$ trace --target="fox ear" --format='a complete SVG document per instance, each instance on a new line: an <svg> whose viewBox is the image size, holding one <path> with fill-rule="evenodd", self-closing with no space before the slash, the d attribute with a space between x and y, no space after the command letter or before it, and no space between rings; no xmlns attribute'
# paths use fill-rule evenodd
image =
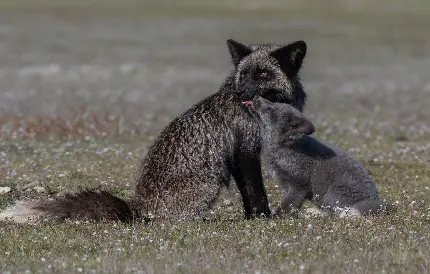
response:
<svg viewBox="0 0 430 274"><path fill-rule="evenodd" d="M241 60L252 52L251 48L247 46L232 39L228 39L227 42L228 47L230 55L231 55L231 59L235 67L237 67Z"/></svg>
<svg viewBox="0 0 430 274"><path fill-rule="evenodd" d="M289 77L295 77L300 69L307 50L307 46L305 42L300 40L280 48L272 52L270 55L277 59L280 64L282 69L286 72Z"/></svg>
<svg viewBox="0 0 430 274"><path fill-rule="evenodd" d="M297 134L301 134L310 135L314 133L315 131L315 127L312 122L311 122L306 118L302 115L298 116L293 114L290 119L290 128L291 126L293 132Z"/></svg>

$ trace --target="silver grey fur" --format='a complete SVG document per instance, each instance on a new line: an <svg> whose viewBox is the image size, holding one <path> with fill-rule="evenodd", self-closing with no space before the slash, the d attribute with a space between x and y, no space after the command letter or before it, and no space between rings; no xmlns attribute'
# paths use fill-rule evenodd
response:
<svg viewBox="0 0 430 274"><path fill-rule="evenodd" d="M135 196L129 201L125 201L107 192L86 191L69 195L49 201L44 200L29 204L21 205L6 212L5 216L15 215L17 210L26 211L26 216L41 216L53 219L79 219L83 218L93 220L105 219L132 222L136 219L150 220L154 219L185 220L201 219L217 198L221 187L229 184L232 176L235 180L242 197L244 212L247 219L271 216L262 176L260 158L261 147L260 138L260 128L241 103L245 99L260 95L272 101L290 103L302 111L306 97L297 75L306 51L306 44L302 41L286 45L261 45L247 46L230 39L227 43L235 67L217 92L199 102L169 123L156 139L142 162L136 184ZM260 67L273 70L262 79ZM247 77L243 77L245 69Z"/></svg>
<svg viewBox="0 0 430 274"><path fill-rule="evenodd" d="M270 102L260 97L255 97L249 108L251 113L261 126L262 132L263 155L267 160L269 166L285 190L285 197L275 214L294 213L301 207L305 199L309 199L322 208L331 211L348 208L358 211L362 215L366 215L390 211L394 207L379 199L377 188L364 167L350 155L341 149L324 144L309 135L315 131L315 127L301 112L287 104Z"/></svg>
<svg viewBox="0 0 430 274"><path fill-rule="evenodd" d="M231 39L227 41L233 62L236 68L234 76L234 81L237 92L241 94L241 100L252 100L256 95L261 96L273 102L281 102L291 104L302 112L306 99L306 95L300 82L299 73L302 63L307 51L307 44L303 41L299 41L286 45L267 44L246 46Z"/></svg>

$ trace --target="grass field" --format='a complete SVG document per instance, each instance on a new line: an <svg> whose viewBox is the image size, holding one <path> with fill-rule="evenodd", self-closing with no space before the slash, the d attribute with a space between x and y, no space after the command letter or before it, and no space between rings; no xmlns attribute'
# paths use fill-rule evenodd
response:
<svg viewBox="0 0 430 274"><path fill-rule="evenodd" d="M9 186L12 191L0 195L0 209L19 199L60 195L86 187L107 189L124 198L131 197L139 163L158 132L174 117L217 89L231 67L225 40L231 37L246 43L306 41L309 48L301 76L309 97L306 114L316 125L318 138L349 150L370 170L382 197L397 204L398 210L395 214L365 219L340 219L302 215L297 219L245 221L243 217L240 198L235 186L224 190L213 211L213 222L160 223L149 226L138 224L132 226L110 223L59 223L34 226L0 223L0 269L2 273L332 273L428 273L430 265L430 103L430 4L425 0L402 1L310 1L171 1L107 1L1 0L0 9L0 186ZM282 200L282 190L268 178L266 185L272 209Z"/></svg>

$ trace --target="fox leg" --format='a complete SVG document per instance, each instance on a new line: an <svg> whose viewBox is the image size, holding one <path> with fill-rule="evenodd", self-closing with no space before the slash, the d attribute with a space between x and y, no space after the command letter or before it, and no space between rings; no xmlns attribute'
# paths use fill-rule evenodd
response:
<svg viewBox="0 0 430 274"><path fill-rule="evenodd" d="M278 216L286 213L287 214L292 214L294 215L300 209L302 205L305 200L310 198L310 191L302 186L290 185L286 194L281 204L275 211L275 215Z"/></svg>
<svg viewBox="0 0 430 274"><path fill-rule="evenodd" d="M244 206L245 216L248 219L259 217L268 217L271 215L266 192L263 182L260 160L259 156L249 152L237 156L232 173L242 197Z"/></svg>

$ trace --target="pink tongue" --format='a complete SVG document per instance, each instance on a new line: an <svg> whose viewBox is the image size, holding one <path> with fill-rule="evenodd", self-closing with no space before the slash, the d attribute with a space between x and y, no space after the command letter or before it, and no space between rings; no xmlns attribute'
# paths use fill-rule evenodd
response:
<svg viewBox="0 0 430 274"><path fill-rule="evenodd" d="M251 101L243 101L242 104L243 104L247 107L251 107L253 104L253 102Z"/></svg>

